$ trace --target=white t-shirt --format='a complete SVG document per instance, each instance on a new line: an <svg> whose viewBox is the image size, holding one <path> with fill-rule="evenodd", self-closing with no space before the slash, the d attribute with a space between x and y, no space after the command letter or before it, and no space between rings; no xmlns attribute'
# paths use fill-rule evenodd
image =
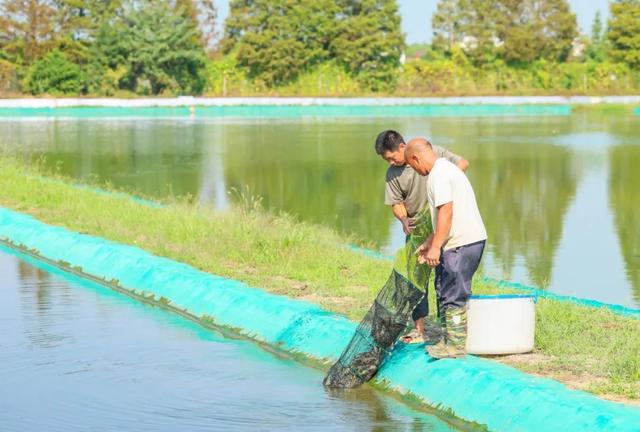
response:
<svg viewBox="0 0 640 432"><path fill-rule="evenodd" d="M438 212L438 207L449 202L453 202L453 212L451 229L443 247L444 250L448 250L487 239L487 233L479 211L473 189L466 175L455 165L443 158L438 158L428 176L427 195L432 217L434 229L436 228Z"/></svg>

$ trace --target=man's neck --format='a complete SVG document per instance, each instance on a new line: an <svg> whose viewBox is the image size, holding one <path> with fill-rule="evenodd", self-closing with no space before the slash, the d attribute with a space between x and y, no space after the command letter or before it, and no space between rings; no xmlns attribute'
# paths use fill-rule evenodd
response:
<svg viewBox="0 0 640 432"><path fill-rule="evenodd" d="M429 172L432 170L438 158L434 152L429 152L429 153L425 159L425 163Z"/></svg>

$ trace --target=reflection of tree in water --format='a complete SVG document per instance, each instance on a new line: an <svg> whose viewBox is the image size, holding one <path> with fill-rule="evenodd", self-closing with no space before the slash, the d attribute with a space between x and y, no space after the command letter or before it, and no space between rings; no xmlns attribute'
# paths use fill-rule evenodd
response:
<svg viewBox="0 0 640 432"><path fill-rule="evenodd" d="M51 308L50 301L51 294L50 291L50 275L44 271L30 265L18 259L18 272L21 283L19 284L25 292L32 291L35 297L35 305L38 311L44 312Z"/></svg>
<svg viewBox="0 0 640 432"><path fill-rule="evenodd" d="M432 412L413 411L410 407L405 406L406 401L390 404L391 400L387 401L383 400L381 396L369 386L362 386L355 389L340 389L324 387L325 391L332 399L337 399L345 402L344 407L349 410L354 410L354 413L346 415L367 416L361 424L368 427L368 431L386 431L391 429L396 430L400 425L395 414L399 411L406 417L413 416L411 424L407 424L401 429L420 431L438 431L443 430L452 431L457 429L438 417L436 411ZM476 430L467 428L470 426L455 419L456 423L467 427L463 430ZM423 405L417 408L424 409Z"/></svg>
<svg viewBox="0 0 640 432"><path fill-rule="evenodd" d="M102 180L107 180L118 187L160 197L170 194L183 195L188 193L197 195L199 184L201 149L209 137L206 125L193 125L176 121L131 121L123 120L118 122L82 119L73 121L69 120L37 123L37 128L31 122L11 124L8 130L15 138L15 152L29 153L35 156L46 155L45 163L51 168L60 169L61 173L84 181L95 178Z"/></svg>
<svg viewBox="0 0 640 432"><path fill-rule="evenodd" d="M530 278L536 285L543 286L550 280L554 254L561 239L563 218L576 189L578 175L572 165L571 154L567 149L541 144L514 144L513 148L508 149L501 146L500 150L501 157L495 158L488 155L476 163L470 173L496 261L501 265L504 273L508 275L514 265L514 261L517 256L523 256ZM488 151L499 151L496 146Z"/></svg>
<svg viewBox="0 0 640 432"><path fill-rule="evenodd" d="M618 235L621 246L627 274L633 289L635 299L640 302L640 175L638 171L640 167L640 145L621 145L611 149L609 153L609 194L610 204L614 217Z"/></svg>
<svg viewBox="0 0 640 432"><path fill-rule="evenodd" d="M553 257L561 239L563 217L575 193L579 175L572 161L571 149L550 144L560 136L571 134L582 125L573 117L543 117L443 119L433 124L432 132L436 145L439 137L449 140L443 144L471 161L469 174L488 233L488 242L496 263L505 277L510 277L515 265L516 258L522 257L531 281L537 285L544 286L551 278Z"/></svg>
<svg viewBox="0 0 640 432"><path fill-rule="evenodd" d="M105 122L82 120L74 121L56 121L39 123L37 128L21 123L12 124L7 132L17 137L14 151L47 155L46 163L53 167L59 166L62 173L84 180L94 177L110 181L117 186L156 196L190 193L196 195L201 192L202 178L215 180L221 177L202 170L224 169L225 189L249 187L252 193L262 196L267 207L286 211L308 221L325 224L381 244L386 241L391 214L383 202L383 191L385 164L373 151L373 139L383 125L309 121L281 122L274 127L273 122L188 123L177 121L131 121ZM206 154L217 154L222 163L217 165L202 160L206 149Z"/></svg>
<svg viewBox="0 0 640 432"><path fill-rule="evenodd" d="M61 298L60 293L54 291L61 289L65 285L56 284L50 274L24 262L18 260L18 271L20 282L22 309L25 337L35 345L45 348L57 346L68 337L57 323L58 319L69 319L69 317L61 318L59 304L54 304Z"/></svg>
<svg viewBox="0 0 640 432"><path fill-rule="evenodd" d="M363 129L344 124L334 124L310 122L303 124L282 124L275 128L267 126L245 128L245 133L241 134L236 125L225 127L224 164L227 187L250 188L251 193L262 196L266 207L285 211L298 216L303 220L332 226L343 232L354 233L359 237L371 240L378 244L384 243L387 239L391 213L384 203L383 189L386 166L373 150L373 138L361 133Z"/></svg>

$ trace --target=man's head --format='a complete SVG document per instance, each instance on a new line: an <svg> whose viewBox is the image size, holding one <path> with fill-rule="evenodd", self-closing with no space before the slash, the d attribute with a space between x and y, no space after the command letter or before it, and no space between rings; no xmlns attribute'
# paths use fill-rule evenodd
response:
<svg viewBox="0 0 640 432"><path fill-rule="evenodd" d="M410 140L406 147L405 152L406 163L407 163L417 172L423 176L427 176L432 169L437 157L433 151L431 143L427 140L423 138L416 138L411 140Z"/></svg>
<svg viewBox="0 0 640 432"><path fill-rule="evenodd" d="M406 144L402 136L397 131L391 130L387 130L380 133L376 139L375 148L376 152L391 165L396 166L403 166L406 164L405 153Z"/></svg>

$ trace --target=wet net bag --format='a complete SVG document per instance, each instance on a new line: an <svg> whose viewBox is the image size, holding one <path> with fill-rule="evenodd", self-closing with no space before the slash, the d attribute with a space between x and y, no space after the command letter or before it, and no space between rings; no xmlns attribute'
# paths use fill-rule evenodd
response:
<svg viewBox="0 0 640 432"><path fill-rule="evenodd" d="M405 278L394 270L356 330L355 334L338 360L329 371L324 381L324 385L330 387L353 388L369 380L373 377L400 335L407 327L408 320L413 310L421 300L424 294Z"/></svg>
<svg viewBox="0 0 640 432"><path fill-rule="evenodd" d="M425 295L424 289L427 285L431 270L428 266L417 264L415 251L432 232L431 221L428 211L422 211L416 219L413 232L404 248L399 251L393 271L357 328L353 337L336 363L332 366L323 382L326 387L353 388L370 380L376 373L392 349L397 339L407 328L412 312ZM423 287L422 291L416 287Z"/></svg>

